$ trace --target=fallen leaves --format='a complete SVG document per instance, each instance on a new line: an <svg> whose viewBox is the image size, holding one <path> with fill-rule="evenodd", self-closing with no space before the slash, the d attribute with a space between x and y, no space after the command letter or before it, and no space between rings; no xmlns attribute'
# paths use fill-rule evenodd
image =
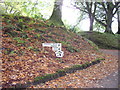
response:
<svg viewBox="0 0 120 90"><path fill-rule="evenodd" d="M59 29L57 27L53 28L49 27L39 27L34 25L30 25L32 26L25 30L22 31L24 32L13 30L18 34L19 40L20 40L24 41L22 42L17 43L17 38L15 39L13 37L3 33L2 42L3 40L2 49L2 55L3 53L2 60L2 72L3 76L2 85L7 88L13 85L19 84L22 83L24 84L29 81L31 82L33 81L35 77L40 76L47 74L55 73L57 69L62 69L68 67L70 67L76 64L84 64L85 62L89 62L98 58L104 58L104 56L107 60L107 62L102 62L104 63L99 64L99 66L91 66L93 67L90 71L90 68L82 71L77 72L72 74L68 74L65 76L55 80L49 81L44 84L40 84L40 86L31 86L32 88L37 87L49 88L52 87L58 88L63 87L61 88L68 87L76 87L74 88L80 87L87 86L88 79L91 80L95 80L99 77L108 74L103 71L102 70L100 71L105 73L98 75L98 71L94 72L103 66L104 66L109 73L113 67L112 68L107 70L108 66L107 68L108 65L115 64L115 62L113 63L112 59L113 60L114 59L109 56L105 56L98 52L92 49L93 47L89 45L87 41L83 40L82 37L78 36L74 33L68 32L62 29L57 30ZM66 45L63 45L62 49L64 52L64 57L60 59L56 58L54 53L51 48L46 48L43 51L42 42L46 42L51 43L55 41L59 42L60 41ZM80 50L80 52L77 52L71 53L65 48L69 45L76 48ZM45 32L37 36L37 33L33 30L38 27L38 31L43 31ZM28 38L22 38L21 35L23 35L23 32L27 34ZM98 77L94 78L97 73ZM3 26L7 25L4 22ZM89 77L85 79L84 77ZM114 66L115 69L117 67L115 66ZM107 63L109 60L109 64ZM83 84L80 83L84 82L83 83ZM70 43L65 43L68 42Z"/></svg>
<svg viewBox="0 0 120 90"><path fill-rule="evenodd" d="M40 85L42 84L34 85L33 88L69 88L67 87L72 88L85 88L94 87L94 85L98 85L96 83L103 78L109 75L114 71L117 70L118 66L117 67L118 62L117 64L118 59L117 58L113 56L108 56L110 57L106 57L106 60L100 63L96 65L94 65L86 69L79 71L76 72L71 74L67 74L67 75L51 81L45 82L47 83ZM110 61L109 58L112 58ZM104 62L104 64L102 63Z"/></svg>

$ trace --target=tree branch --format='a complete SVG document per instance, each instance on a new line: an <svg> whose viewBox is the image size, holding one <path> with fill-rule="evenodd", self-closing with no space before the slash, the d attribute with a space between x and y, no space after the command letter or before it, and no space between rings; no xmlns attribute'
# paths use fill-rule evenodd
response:
<svg viewBox="0 0 120 90"><path fill-rule="evenodd" d="M95 9L94 7L94 10L93 15L95 15L96 10L97 6L96 1L94 4Z"/></svg>
<svg viewBox="0 0 120 90"><path fill-rule="evenodd" d="M108 12L106 8L105 7L104 2L101 2L101 4L103 7L106 13Z"/></svg>
<svg viewBox="0 0 120 90"><path fill-rule="evenodd" d="M77 5L73 5L75 8L86 13L87 13L89 12L82 9L81 8L76 6Z"/></svg>
<svg viewBox="0 0 120 90"><path fill-rule="evenodd" d="M95 17L95 20L99 23L105 27L107 26L107 25Z"/></svg>
<svg viewBox="0 0 120 90"><path fill-rule="evenodd" d="M113 17L115 15L120 7L120 3L119 2L115 2L117 3L114 5L114 8L116 8L115 12L113 13Z"/></svg>
<svg viewBox="0 0 120 90"><path fill-rule="evenodd" d="M113 16L117 13L118 9L117 7L115 11L113 14Z"/></svg>
<svg viewBox="0 0 120 90"><path fill-rule="evenodd" d="M118 7L120 3L120 2L116 2L114 6L114 8Z"/></svg>

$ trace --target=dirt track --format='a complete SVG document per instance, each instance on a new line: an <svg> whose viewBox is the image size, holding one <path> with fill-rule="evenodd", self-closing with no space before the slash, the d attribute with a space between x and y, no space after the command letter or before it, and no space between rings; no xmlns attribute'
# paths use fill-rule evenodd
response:
<svg viewBox="0 0 120 90"><path fill-rule="evenodd" d="M104 78L103 79L98 81L98 83L95 83L97 84L92 87L96 88L94 87L99 88L118 88L118 71L116 71L114 72L108 76ZM107 54L115 56L119 58L118 55L119 57L120 51L120 50L111 50L101 49L99 50L105 54ZM119 67L119 69L120 69L120 68Z"/></svg>
<svg viewBox="0 0 120 90"><path fill-rule="evenodd" d="M100 51L106 54L110 54L118 57L119 53L120 55L120 50L110 50L104 49L100 49Z"/></svg>

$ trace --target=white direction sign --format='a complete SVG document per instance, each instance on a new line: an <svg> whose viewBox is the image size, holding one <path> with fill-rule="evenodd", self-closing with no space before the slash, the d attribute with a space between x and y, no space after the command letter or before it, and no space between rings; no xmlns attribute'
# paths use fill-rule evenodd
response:
<svg viewBox="0 0 120 90"><path fill-rule="evenodd" d="M62 47L61 43L42 43L42 46L45 47L52 47L52 49L55 53L57 58L58 57L63 57L64 56L64 52L62 51Z"/></svg>
<svg viewBox="0 0 120 90"><path fill-rule="evenodd" d="M53 43L42 43L42 46L45 47L52 47Z"/></svg>
<svg viewBox="0 0 120 90"><path fill-rule="evenodd" d="M56 53L55 51L56 57L63 57L64 56L64 52L62 51L56 51Z"/></svg>

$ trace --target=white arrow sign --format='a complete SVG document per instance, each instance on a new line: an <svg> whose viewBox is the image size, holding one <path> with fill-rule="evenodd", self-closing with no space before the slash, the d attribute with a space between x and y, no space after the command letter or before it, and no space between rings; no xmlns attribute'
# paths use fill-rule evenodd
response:
<svg viewBox="0 0 120 90"><path fill-rule="evenodd" d="M58 57L63 57L64 55L64 53L61 49L62 47L61 43L42 43L42 46L45 47L52 47L52 49L55 53L57 58Z"/></svg>

